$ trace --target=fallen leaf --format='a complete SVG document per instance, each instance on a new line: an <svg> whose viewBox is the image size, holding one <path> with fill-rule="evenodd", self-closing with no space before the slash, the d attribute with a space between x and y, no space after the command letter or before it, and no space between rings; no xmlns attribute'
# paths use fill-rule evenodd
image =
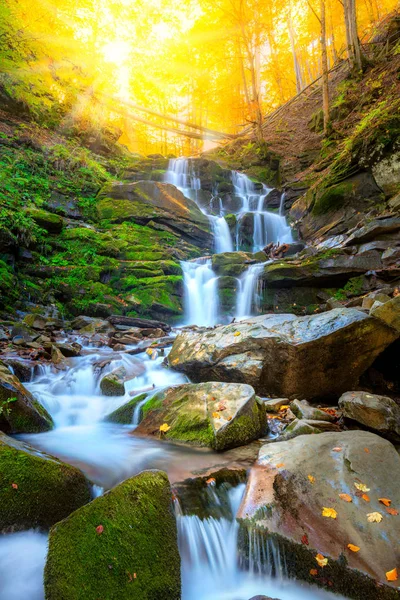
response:
<svg viewBox="0 0 400 600"><path fill-rule="evenodd" d="M354 484L357 489L363 492L367 492L370 491L370 487L369 489L365 484L361 483L357 483L355 482Z"/></svg>
<svg viewBox="0 0 400 600"><path fill-rule="evenodd" d="M397 581L398 577L397 569L395 567L393 570L386 572L386 577L387 581Z"/></svg>
<svg viewBox="0 0 400 600"><path fill-rule="evenodd" d="M309 572L311 576L316 576L318 573L317 569L310 569L310 571Z"/></svg>
<svg viewBox="0 0 400 600"><path fill-rule="evenodd" d="M340 447L335 447L334 446L333 451L338 452L339 452L343 449Z"/></svg>
<svg viewBox="0 0 400 600"><path fill-rule="evenodd" d="M379 498L379 502L383 504L387 507L389 507L391 504L391 500L386 498Z"/></svg>
<svg viewBox="0 0 400 600"><path fill-rule="evenodd" d="M18 489L18 484L14 483L11 484L11 485L13 489Z"/></svg>
<svg viewBox="0 0 400 600"><path fill-rule="evenodd" d="M331 508L323 507L322 512L322 516L330 518L336 519L337 515L337 513L335 509Z"/></svg>
<svg viewBox="0 0 400 600"><path fill-rule="evenodd" d="M170 428L170 427L167 423L163 423L159 428L159 431L162 433L166 433Z"/></svg>
<svg viewBox="0 0 400 600"><path fill-rule="evenodd" d="M280 468L284 466L284 463L280 463L276 465L276 468Z"/></svg>
<svg viewBox="0 0 400 600"><path fill-rule="evenodd" d="M308 477L309 481L313 484L315 482L315 478L311 475L306 476Z"/></svg>
<svg viewBox="0 0 400 600"><path fill-rule="evenodd" d="M96 527L96 532L99 536L100 535L103 533L104 530L104 527L101 525L100 525Z"/></svg>
<svg viewBox="0 0 400 600"><path fill-rule="evenodd" d="M322 554L318 553L315 557L316 560L320 567L323 567L327 565L328 563L328 559L323 556Z"/></svg>
<svg viewBox="0 0 400 600"><path fill-rule="evenodd" d="M366 515L369 522L376 522L380 523L383 518L383 516L378 512L373 512Z"/></svg>
<svg viewBox="0 0 400 600"><path fill-rule="evenodd" d="M210 477L210 478L206 480L206 484L209 485L214 485L216 483L216 479L212 477Z"/></svg>
<svg viewBox="0 0 400 600"><path fill-rule="evenodd" d="M241 335L241 332L238 331L237 330L234 334L235 338L236 337Z"/></svg>
<svg viewBox="0 0 400 600"><path fill-rule="evenodd" d="M365 501L368 502L370 502L370 499L368 495L366 494L362 494L361 498Z"/></svg>
<svg viewBox="0 0 400 600"><path fill-rule="evenodd" d="M367 454L368 453L370 452L368 448L364 448L364 450Z"/></svg>
<svg viewBox="0 0 400 600"><path fill-rule="evenodd" d="M225 408L227 408L225 404L221 403L217 406L216 410L219 411L223 411L227 409Z"/></svg>
<svg viewBox="0 0 400 600"><path fill-rule="evenodd" d="M309 545L309 542L307 534L304 534L301 539L302 544L307 545Z"/></svg>
<svg viewBox="0 0 400 600"><path fill-rule="evenodd" d="M279 411L284 411L288 409L289 409L289 405L282 405L279 409Z"/></svg>
<svg viewBox="0 0 400 600"><path fill-rule="evenodd" d="M230 417L226 417L228 418L225 420L230 421L232 420L232 416L228 416Z"/></svg>
<svg viewBox="0 0 400 600"><path fill-rule="evenodd" d="M395 509L390 507L387 507L386 510L388 513L394 516L396 516L400 513Z"/></svg>
<svg viewBox="0 0 400 600"><path fill-rule="evenodd" d="M220 419L221 417L221 415L217 412L213 412L212 415L213 418L216 419Z"/></svg>
<svg viewBox="0 0 400 600"><path fill-rule="evenodd" d="M353 552L358 552L360 549L361 548L357 546L352 544L348 544L347 546L349 550L350 549Z"/></svg>
<svg viewBox="0 0 400 600"><path fill-rule="evenodd" d="M339 496L342 500L343 500L347 502L352 502L352 498L349 494L343 493L339 494Z"/></svg>

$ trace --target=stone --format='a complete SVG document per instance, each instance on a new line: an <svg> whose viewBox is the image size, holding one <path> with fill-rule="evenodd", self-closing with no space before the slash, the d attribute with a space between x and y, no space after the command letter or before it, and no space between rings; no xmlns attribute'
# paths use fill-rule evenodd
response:
<svg viewBox="0 0 400 600"><path fill-rule="evenodd" d="M281 406L288 405L290 404L290 400L287 398L282 398L266 399L262 398L263 405L265 408L266 412L271 413L279 413Z"/></svg>
<svg viewBox="0 0 400 600"><path fill-rule="evenodd" d="M363 391L354 391L343 394L339 400L339 406L342 410L345 417L353 420L381 434L394 437L400 440L400 406L392 399L388 397L373 394Z"/></svg>
<svg viewBox="0 0 400 600"><path fill-rule="evenodd" d="M182 384L154 393L142 407L143 419L132 434L142 436L161 436L160 426L167 424L168 428L162 435L162 439L172 442L178 442L207 447L220 451L246 444L260 437L265 431L265 413L258 402L253 388L249 385L218 383L213 382L200 384Z"/></svg>
<svg viewBox="0 0 400 600"><path fill-rule="evenodd" d="M26 210L29 214L38 225L49 233L53 234L57 234L62 231L64 222L62 217L58 215L39 208L30 208Z"/></svg>
<svg viewBox="0 0 400 600"><path fill-rule="evenodd" d="M59 365L63 363L65 359L64 355L57 346L52 344L51 347L51 359L53 363Z"/></svg>
<svg viewBox="0 0 400 600"><path fill-rule="evenodd" d="M164 332L170 332L172 327L168 324L161 321L146 319L142 319L142 318L117 315L113 315L107 319L109 323L115 326L125 326L129 327L132 334L132 328L138 328L143 336L143 330L148 329L160 329Z"/></svg>
<svg viewBox="0 0 400 600"><path fill-rule="evenodd" d="M0 429L7 433L36 433L50 430L53 426L52 419L45 409L22 384L16 376L11 373L5 364L0 361Z"/></svg>
<svg viewBox="0 0 400 600"><path fill-rule="evenodd" d="M11 337L13 341L17 338L21 338L23 341L28 342L34 341L38 334L34 332L31 328L22 323L18 323L13 326L11 330Z"/></svg>
<svg viewBox="0 0 400 600"><path fill-rule="evenodd" d="M66 343L58 342L53 345L62 353L63 356L68 358L71 357L77 357L81 355L81 351L82 347L78 342Z"/></svg>
<svg viewBox="0 0 400 600"><path fill-rule="evenodd" d="M381 239L385 240L389 237L392 239L397 239L400 229L400 217L389 217L382 219L375 219L357 230L349 237L346 243L347 246L369 242L376 239Z"/></svg>
<svg viewBox="0 0 400 600"><path fill-rule="evenodd" d="M72 320L71 325L71 329L78 330L82 333L87 333L106 332L113 328L107 320L102 320L97 318L85 316L81 315Z"/></svg>
<svg viewBox="0 0 400 600"><path fill-rule="evenodd" d="M381 306L376 307L370 312L371 316L382 321L395 330L400 333L400 296L397 296L392 299Z"/></svg>
<svg viewBox="0 0 400 600"><path fill-rule="evenodd" d="M321 410L310 405L305 401L294 400L290 404L290 408L296 417L300 419L326 421L334 421L334 417L331 415Z"/></svg>
<svg viewBox="0 0 400 600"><path fill-rule="evenodd" d="M177 528L172 506L170 485L166 474L160 471L145 471L125 481L55 525L50 531L48 555L44 575L46 600L133 599L181 600L180 563L177 541Z"/></svg>
<svg viewBox="0 0 400 600"><path fill-rule="evenodd" d="M337 433L325 433L318 435L300 436L291 440L262 446L257 462L251 470L245 494L237 516L241 525L242 553L248 555L248 528L252 529L253 543L264 545L269 538L277 551L284 553L288 574L310 582L328 586L330 590L352 598L377 598L376 581L379 586L379 599L386 600L397 598L397 582L386 582L385 573L399 564L400 552L398 541L400 534L400 519L388 513L379 498L390 498L393 507L400 507L400 457L390 442L372 433L361 431L348 431ZM365 484L369 489L367 493L370 499L368 503L358 494L355 484ZM321 569L314 558L318 552L328 559L327 567ZM382 515L381 523L369 522L367 515L376 511ZM337 518L328 518L322 515L324 507L335 509ZM352 552L346 547L349 543L359 546L360 552ZM350 494L352 502L346 502L338 496L342 493ZM317 570L316 576L309 572L312 568Z"/></svg>
<svg viewBox="0 0 400 600"><path fill-rule="evenodd" d="M377 292L373 292L363 297L362 304L362 308L371 309L376 301L381 303L382 304L391 300L390 296L386 294L380 293L379 291Z"/></svg>
<svg viewBox="0 0 400 600"><path fill-rule="evenodd" d="M4 341L8 341L8 336L3 328L0 327L0 342Z"/></svg>
<svg viewBox="0 0 400 600"><path fill-rule="evenodd" d="M193 381L234 381L252 385L259 395L273 395L279 397L311 399L334 398L357 385L359 378L383 350L399 337L398 333L384 322L352 308L342 308L304 317L297 317L292 314L271 314L253 318L203 331L184 331L177 336L167 360L172 369L186 373Z"/></svg>
<svg viewBox="0 0 400 600"><path fill-rule="evenodd" d="M0 532L30 529L40 527L46 529L63 519L74 511L90 501L91 497L90 485L81 471L53 457L39 451L22 442L0 433L0 479L3 483L0 487Z"/></svg>
<svg viewBox="0 0 400 600"><path fill-rule="evenodd" d="M146 392L147 393L142 393L135 396L128 402L124 404L109 414L104 417L104 421L117 423L122 424L132 424L133 420L134 411L138 404L144 401L150 394Z"/></svg>
<svg viewBox="0 0 400 600"><path fill-rule="evenodd" d="M48 319L45 317L39 314L29 314L24 317L23 322L25 324L29 327L34 328L32 329L42 330L46 328L47 323Z"/></svg>
<svg viewBox="0 0 400 600"><path fill-rule="evenodd" d="M124 383L139 376L145 372L145 368L144 363L136 359L131 359L130 365L120 366L109 373L103 376L100 382L100 388L103 394L107 396L121 396L125 394L125 388Z"/></svg>

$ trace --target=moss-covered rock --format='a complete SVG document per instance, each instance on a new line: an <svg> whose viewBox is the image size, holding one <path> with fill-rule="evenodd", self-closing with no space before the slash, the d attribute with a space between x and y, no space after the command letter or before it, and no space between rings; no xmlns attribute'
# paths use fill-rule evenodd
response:
<svg viewBox="0 0 400 600"><path fill-rule="evenodd" d="M0 361L0 428L7 433L34 433L51 430L53 424L52 419L44 408L23 385L16 376L11 373L5 364Z"/></svg>
<svg viewBox="0 0 400 600"><path fill-rule="evenodd" d="M48 528L88 502L91 496L89 483L78 469L62 462L55 458L38 451L23 443L0 433L0 531L25 529L35 527Z"/></svg>
<svg viewBox="0 0 400 600"><path fill-rule="evenodd" d="M243 445L259 437L264 431L264 414L258 402L252 387L248 385L237 384L211 383L200 384L185 384L166 389L153 395L143 406L143 420L135 431L135 435L157 436L167 440L191 444L197 446L211 447L216 450L223 450ZM165 432L160 432L160 425L168 425Z"/></svg>
<svg viewBox="0 0 400 600"><path fill-rule="evenodd" d="M37 224L38 225L49 233L61 233L63 226L63 220L61 216L54 214L42 209L32 207L28 209L28 213Z"/></svg>
<svg viewBox="0 0 400 600"><path fill-rule="evenodd" d="M53 527L50 532L48 557L45 569L45 591L47 600L96 600L101 598L109 600L135 599L160 600L179 600L181 591L180 578L180 559L178 551L176 525L172 507L170 486L166 474L160 471L145 471L120 484Z"/></svg>
<svg viewBox="0 0 400 600"><path fill-rule="evenodd" d="M137 405L144 400L145 400L149 393L143 393L137 395L128 402L124 404L105 417L104 420L107 421L122 424L131 424L132 422L134 412Z"/></svg>

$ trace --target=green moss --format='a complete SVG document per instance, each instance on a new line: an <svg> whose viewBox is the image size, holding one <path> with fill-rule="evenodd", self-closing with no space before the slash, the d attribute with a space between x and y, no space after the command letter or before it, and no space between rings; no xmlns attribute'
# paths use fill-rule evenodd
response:
<svg viewBox="0 0 400 600"><path fill-rule="evenodd" d="M340 209L351 194L353 190L352 184L344 182L343 183L333 186L325 190L317 200L316 200L311 213L316 216L324 215L326 213Z"/></svg>
<svg viewBox="0 0 400 600"><path fill-rule="evenodd" d="M137 404L144 400L148 395L148 393L144 393L136 396L131 400L120 407L105 417L104 421L107 421L122 424L132 424L133 414Z"/></svg>
<svg viewBox="0 0 400 600"><path fill-rule="evenodd" d="M358 296L362 294L364 290L363 291L364 282L365 284L364 276L360 276L358 277L354 277L349 280L344 287L337 290L334 295L335 298L340 301L344 300L352 296Z"/></svg>
<svg viewBox="0 0 400 600"><path fill-rule="evenodd" d="M0 478L2 483L0 487L0 530L25 529L36 527L47 528L65 517L78 508L90 501L90 486L81 472L77 469L43 453L37 451L0 433ZM17 489L11 485L18 485Z"/></svg>
<svg viewBox="0 0 400 600"><path fill-rule="evenodd" d="M47 600L81 600L96 599L119 600L123 599L180 600L180 560L178 550L175 518L172 510L171 493L167 475L159 471L145 471L127 480L56 525L50 532L48 557L45 569L45 591ZM101 534L95 530L101 525L103 529Z"/></svg>

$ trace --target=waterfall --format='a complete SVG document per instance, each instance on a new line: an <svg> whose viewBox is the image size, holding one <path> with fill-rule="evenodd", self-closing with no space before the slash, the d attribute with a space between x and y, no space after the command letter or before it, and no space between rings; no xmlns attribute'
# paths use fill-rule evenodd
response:
<svg viewBox="0 0 400 600"><path fill-rule="evenodd" d="M195 171L193 160L184 157L176 159L170 159L169 162L168 169L164 176L164 182L173 184L187 197L197 202L198 192L201 188L201 182Z"/></svg>
<svg viewBox="0 0 400 600"><path fill-rule="evenodd" d="M280 216L284 216L285 212L285 206L286 192L282 192L280 200L279 213Z"/></svg>
<svg viewBox="0 0 400 600"><path fill-rule="evenodd" d="M251 265L242 275L239 279L239 289L237 297L236 310L236 318L244 318L251 315L253 307L258 308L260 304L260 297L257 293L257 285L259 281L259 278L267 262L265 263L259 263Z"/></svg>
<svg viewBox="0 0 400 600"><path fill-rule="evenodd" d="M216 324L218 316L218 279L213 271L210 259L200 259L197 261L183 261L181 264L184 276L184 298L185 320L188 325L211 326Z"/></svg>

